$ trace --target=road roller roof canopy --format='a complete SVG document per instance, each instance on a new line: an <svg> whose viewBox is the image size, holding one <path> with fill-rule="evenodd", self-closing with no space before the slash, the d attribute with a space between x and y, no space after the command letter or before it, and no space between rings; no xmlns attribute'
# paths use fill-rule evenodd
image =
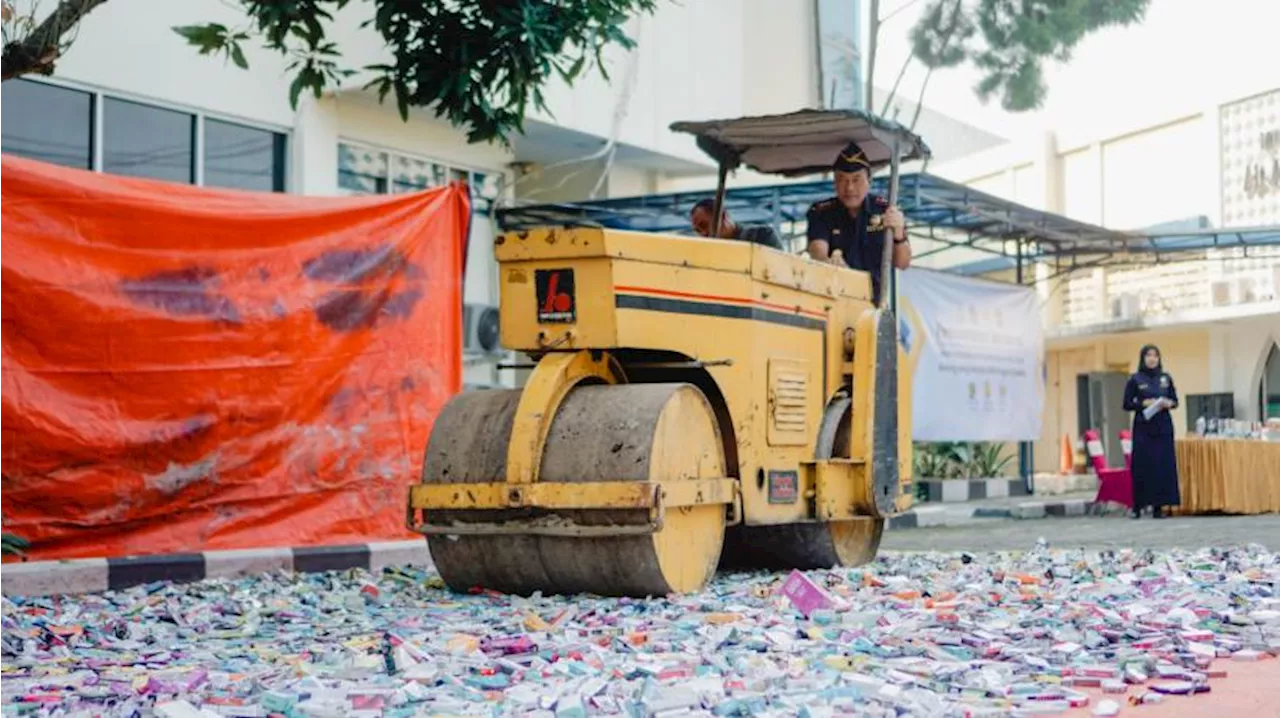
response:
<svg viewBox="0 0 1280 718"><path fill-rule="evenodd" d="M831 171L832 160L849 142L856 142L867 156L873 170L890 164L895 144L900 162L930 157L930 150L922 139L900 124L864 112L852 110L819 110L807 109L787 114L694 122L678 122L671 125L670 130L694 135L699 147L723 167L733 169L744 165L758 172L788 176L798 176Z"/></svg>

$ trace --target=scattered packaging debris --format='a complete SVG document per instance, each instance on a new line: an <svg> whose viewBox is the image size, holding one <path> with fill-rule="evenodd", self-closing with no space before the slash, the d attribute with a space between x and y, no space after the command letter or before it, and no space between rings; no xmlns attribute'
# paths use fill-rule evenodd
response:
<svg viewBox="0 0 1280 718"><path fill-rule="evenodd" d="M345 716L534 716L542 718L717 716L1037 716L1091 709L1086 687L1117 694L1096 700L1093 715L1115 716L1122 706L1192 699L1237 661L1274 660L1280 641L1280 556L1257 546L1187 552L1051 550L1043 541L1026 553L891 553L862 568L776 574L722 574L701 594L645 600L447 593L433 572L392 568L375 577L365 572L266 575L181 585L161 583L95 595L3 598L3 715L323 718Z"/></svg>

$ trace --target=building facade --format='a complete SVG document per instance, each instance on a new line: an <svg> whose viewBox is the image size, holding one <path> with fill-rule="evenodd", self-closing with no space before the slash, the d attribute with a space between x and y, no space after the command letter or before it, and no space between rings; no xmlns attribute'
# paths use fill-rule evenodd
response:
<svg viewBox="0 0 1280 718"><path fill-rule="evenodd" d="M1158 344L1182 395L1229 394L1233 418L1254 421L1280 416L1280 246L1212 249L1179 261L1078 270L1061 278L1037 283L1042 303L1046 342L1046 399L1043 434L1035 450L1037 470L1057 470L1061 437L1078 437L1082 401L1077 389L1079 375L1100 372L1129 373L1134 371L1141 345ZM931 167L931 172L1018 203L1113 229L1130 230L1168 230L1280 226L1280 88L1265 87L1245 97L1227 97L1199 106L1157 108L1147 117L1113 117L1109 128L1087 134L1065 127L1029 143L1012 143ZM958 250L931 257L933 266L950 267L991 256ZM1191 402L1184 400L1173 416L1180 435L1196 422ZM1036 267L1040 278L1049 276L1049 266Z"/></svg>

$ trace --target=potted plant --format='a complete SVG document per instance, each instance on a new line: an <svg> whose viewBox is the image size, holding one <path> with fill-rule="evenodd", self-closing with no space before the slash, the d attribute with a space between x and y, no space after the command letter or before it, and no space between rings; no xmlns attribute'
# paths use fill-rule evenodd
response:
<svg viewBox="0 0 1280 718"><path fill-rule="evenodd" d="M1005 478L1007 474L1007 468L1013 457L1009 455L1003 455L1003 445L995 443L983 442L977 442L966 447L965 476L971 479L986 479Z"/></svg>
<svg viewBox="0 0 1280 718"><path fill-rule="evenodd" d="M924 501L958 502L1004 496L1016 493L1021 486L1020 482L1008 480L1007 471L1013 457L1005 454L1003 444L986 442L931 442L914 444L913 463L917 499Z"/></svg>

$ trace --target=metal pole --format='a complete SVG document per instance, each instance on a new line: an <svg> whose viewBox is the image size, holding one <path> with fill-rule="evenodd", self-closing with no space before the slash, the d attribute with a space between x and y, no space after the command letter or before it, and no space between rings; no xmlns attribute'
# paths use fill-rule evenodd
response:
<svg viewBox="0 0 1280 718"><path fill-rule="evenodd" d="M890 296L895 293L896 279L894 274L893 255L894 248L892 231L887 228L884 231L884 245L881 270L881 291L878 300L878 307L882 309L890 306ZM890 174L888 192L888 203L891 207L896 206L898 194L900 153L896 138L891 148L890 165ZM896 308L896 296L892 306Z"/></svg>
<svg viewBox="0 0 1280 718"><path fill-rule="evenodd" d="M1034 455L1034 442L1023 441L1018 444L1020 474L1029 493L1033 493ZM1024 282L1024 243L1020 237L1016 242L1016 283L1021 286Z"/></svg>
<svg viewBox="0 0 1280 718"><path fill-rule="evenodd" d="M721 163L719 167L718 182L714 206L712 232L712 238L718 238L721 225L721 221L723 212L728 170L727 164Z"/></svg>
<svg viewBox="0 0 1280 718"><path fill-rule="evenodd" d="M781 224L781 214L780 210L781 196L781 190L778 186L773 189L771 218L770 223L781 238L783 234ZM787 244L789 249L789 239Z"/></svg>

